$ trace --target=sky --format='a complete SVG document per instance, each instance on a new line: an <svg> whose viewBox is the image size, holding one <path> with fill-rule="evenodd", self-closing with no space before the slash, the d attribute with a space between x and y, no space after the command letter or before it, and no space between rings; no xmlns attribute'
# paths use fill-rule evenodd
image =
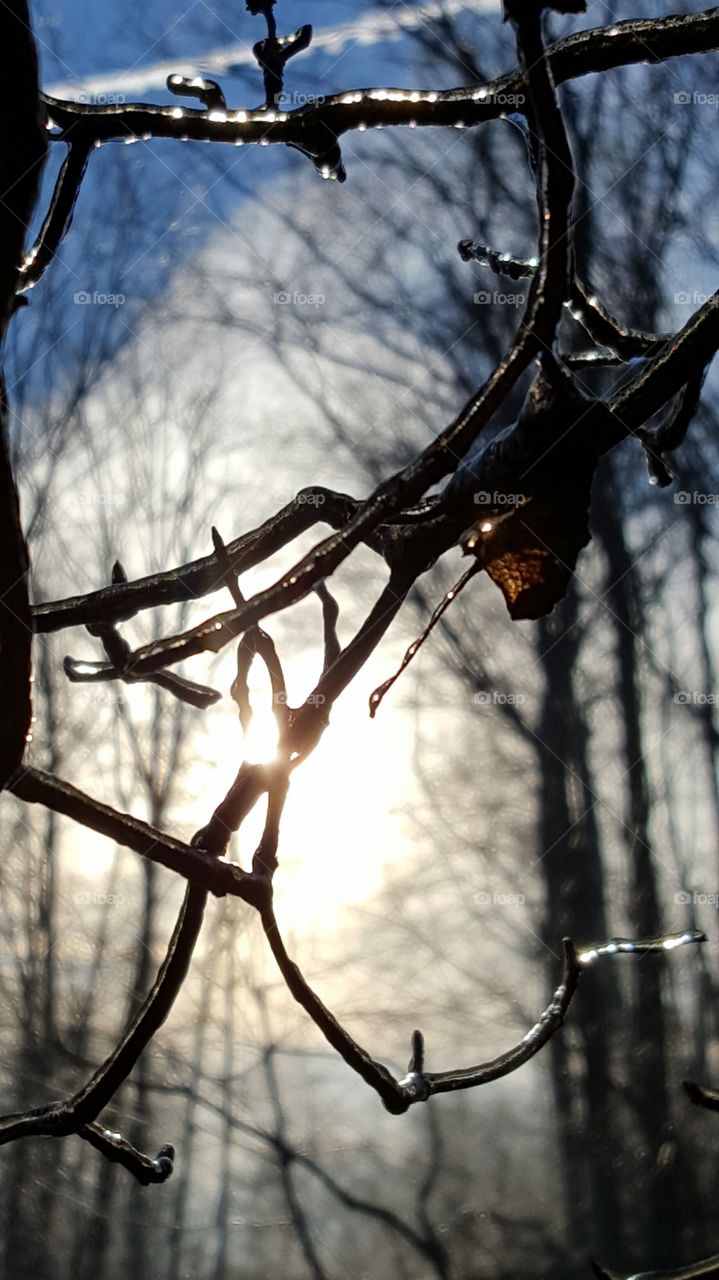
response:
<svg viewBox="0 0 719 1280"><path fill-rule="evenodd" d="M173 70L205 70L222 74L230 84L244 69L255 66L250 45L263 34L264 24L241 10L235 20L228 21L227 5L214 8L201 0L194 0L181 12L174 2L153 6L153 24L119 22L117 8L108 4L97 8L91 29L82 19L82 5L72 0L64 8L61 24L49 6L45 20L38 20L46 91L57 96L109 92L138 95L164 88L165 77ZM351 0L329 3L324 0L309 0L288 13L288 5L277 7L278 27L310 23L314 28L313 44L303 57L299 74L310 75L328 91L339 90L350 66L354 77L380 80L386 63L392 66L404 32L418 28L442 11L454 16L467 11L497 14L497 0L422 0L417 4L372 5Z"/></svg>
<svg viewBox="0 0 719 1280"><path fill-rule="evenodd" d="M410 867L413 850L424 851L411 817L422 816L412 754L412 682L431 669L433 651L430 646L373 722L367 714L368 691L394 670L406 643L414 637L412 618L405 612L378 654L337 707L325 740L293 781L280 853L281 869L277 879L278 914L283 928L305 946L316 930L341 934L363 903L370 923L374 897L386 873ZM190 4L178 20L176 3L159 2L136 23L120 5L98 5L89 23L85 6L71 0L61 9L49 3L39 7L44 86L55 92L138 94L160 102L166 98L161 86L168 69L213 71L227 88L228 100L241 103L259 100L259 75L248 61L247 50L263 29L238 3L234 29L203 0ZM141 143L133 148L106 147L92 159L75 222L53 273L67 282L68 323L73 324L72 290L118 287L111 275L78 275L89 235L99 235L95 206L111 165L136 165L143 176L137 222L131 226L132 258L144 265L119 287L130 299L141 287L158 292L160 256L152 251L157 226L164 226L178 171L198 234L187 246L218 237L229 262L228 240L210 200L192 201L191 185L212 149ZM279 1L280 30L312 20L317 32L314 48L291 64L291 89L328 92L354 84L412 79L412 61L401 57L382 24L362 21L380 12L375 4ZM226 696L208 722L198 771L191 776L188 804L167 823L174 834L188 834L205 820L231 780L239 755L237 714L226 693L234 655L228 649L226 667L211 680ZM466 741L468 755L491 742L494 713L463 704L449 726L429 700L425 703L442 753L444 732L451 746ZM274 441L259 440L259 453L273 447L282 465L270 484L287 495L297 487L298 466L340 488L342 478L332 475L324 441L318 437L300 458ZM519 966L493 945L490 918L475 910L471 942L488 970L507 988L507 1005L519 1023L519 998L534 998L510 990ZM107 875L112 851L107 841L73 834L67 866L81 893L94 892L94 878ZM301 158L273 147L271 156L247 147L248 190L255 180L271 195L271 184L292 164L308 183L315 177ZM492 851L479 813L470 831L478 852L474 880L457 891L471 904L474 889L507 891L518 886L488 864ZM246 381L238 384L237 356L224 394L230 397L241 387L241 403L249 431L252 407L266 402L268 385L279 388L279 370L268 373L255 357ZM130 302L115 318L114 330L125 337L129 353L159 350L158 333L133 324ZM528 907L510 919L521 950L533 945L539 903L532 880L520 882ZM313 686L318 654L295 645L292 675L299 700ZM221 513L220 529L227 538L256 522L251 502L235 499L235 510ZM171 315L193 300L176 257L167 300ZM255 686L258 739L272 725L259 673ZM272 619L268 627L287 651L293 653L291 622ZM95 655L96 643L79 633L64 637L71 653ZM262 477L262 457L243 456L237 477ZM239 230L250 239L257 229L248 204L238 211ZM336 216L340 201L353 195L316 183ZM151 568L131 544L127 568L134 577ZM233 848L246 865L254 843L244 832ZM474 11L491 9L491 22L498 22L499 0L475 0ZM208 528L198 522L196 556L209 550ZM71 692L92 707L96 692L91 686ZM117 404L125 394L122 367L114 378ZM104 211L108 225L120 224L123 213L114 207ZM108 422L121 422L110 387ZM427 9L427 5L395 6L402 15ZM100 777L87 788L98 795L107 779ZM218 69L228 56L234 70L220 76ZM447 938L447 955L457 942L466 948L467 939ZM230 196L240 206L245 198L239 185ZM262 756L267 745L257 739L251 750ZM351 182L362 183L363 171L358 163ZM191 391L191 370L181 369ZM206 673L197 669L187 673L201 680ZM297 427L297 404L292 402L293 423ZM76 590L100 584L78 582ZM241 348L243 335L230 337Z"/></svg>
<svg viewBox="0 0 719 1280"><path fill-rule="evenodd" d="M385 864L410 855L410 831L392 811L393 795L412 795L410 761L402 756L403 777L397 780L399 752L385 749L403 735L395 707L388 702L380 731L366 717L367 692L393 669L411 635L404 620L380 659L342 701L333 723L332 742L307 768L290 801L292 844L296 844L313 813L314 860L310 872L299 849L283 899L299 907L292 924L308 928L376 890ZM142 143L133 148L107 147L92 159L81 196L81 211L49 276L67 274L68 324L74 324L73 289L127 293L128 301L114 324L115 340L154 351L155 334L134 326L131 308L143 289L159 293L162 255L155 251L156 227L166 228L166 211L180 172L182 195L197 233L184 247L217 239L228 259L238 254L239 234L257 246L257 214L239 207L231 241L209 199L193 200L192 181L202 155L217 150L236 162L234 150ZM220 76L230 101L247 102L259 89L259 76L247 52L264 27L238 4L236 25L230 29L218 10L198 0L178 15L177 3L153 5L150 18L131 23L118 5L99 5L89 24L76 0L59 10L48 3L38 8L44 85L58 93L133 93L164 101L162 84L169 69L195 71L208 64L217 75L225 57L234 70ZM277 12L281 31L283 12L295 23L308 20L316 26L315 46L291 64L287 87L329 92L351 84L396 82L399 65L411 82L413 59L390 38L384 8L375 4L279 1ZM113 264L92 264L96 274L77 274L86 251L87 228L96 226L91 203L102 190L112 157L117 165L139 165L143 176L141 216L133 226L130 259L141 266L119 282L102 272ZM297 156L275 147L270 155L246 147L241 160L249 175L247 187L260 182L271 204L279 198L270 186L291 164L310 182L315 175ZM235 355L228 395L240 388L244 405L265 404L268 385L278 386L277 370L267 375L260 360L253 359L246 381L237 382L239 361ZM353 480L332 475L323 442L317 441L316 451L306 450L304 483L319 475L323 482L355 492ZM225 701L221 711L222 759L234 761L237 730L234 708ZM182 306L190 292L183 280L180 252L170 264L169 308ZM296 453L282 453L286 469L272 483L287 496L298 487ZM496 26L499 0L444 0L458 11L488 12ZM391 13L403 22L434 10L434 0L414 5L394 5ZM323 775L332 770L331 803L320 803ZM263 459L243 458L244 471L260 476ZM351 843L338 864L337 848L349 824ZM375 796L376 812L357 802L357 793ZM323 190L334 216L341 193ZM115 208L105 212L109 226L115 227L123 216ZM231 188L230 201L243 205L242 187ZM234 516L223 526L232 537L240 530ZM139 561L129 571L139 575L152 567ZM245 508L242 527L254 523L255 513ZM98 582L74 583L75 589L91 589ZM312 671L308 671L302 694L312 687ZM187 816L188 824L201 821L201 812ZM216 772L211 794L222 792ZM363 181L358 164L351 181ZM339 864L344 870L341 881L333 873ZM199 540L195 555L208 548ZM72 345L72 330L64 340Z"/></svg>

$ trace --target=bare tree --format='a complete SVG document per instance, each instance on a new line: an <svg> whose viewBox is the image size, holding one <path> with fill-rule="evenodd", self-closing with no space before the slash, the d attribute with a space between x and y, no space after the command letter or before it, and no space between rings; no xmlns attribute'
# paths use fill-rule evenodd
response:
<svg viewBox="0 0 719 1280"><path fill-rule="evenodd" d="M187 880L185 897L163 965L114 1050L85 1085L64 1099L11 1114L0 1123L0 1143L27 1137L77 1135L145 1183L164 1181L172 1171L174 1151L167 1143L153 1160L99 1119L170 1012L187 975L209 893L238 897L258 912L268 945L288 989L343 1059L396 1115L438 1093L472 1088L511 1073L537 1054L562 1026L584 967L607 955L660 953L704 938L699 930L575 944L565 937L563 970L548 1006L515 1047L478 1067L433 1072L426 1069L423 1036L414 1031L407 1073L393 1073L356 1041L323 1003L287 952L274 914L272 889L283 810L291 779L326 731L332 707L376 649L420 576L458 542L471 557L469 570L435 613L434 624L467 580L483 571L501 589L512 619L543 619L568 593L578 555L589 539L588 509L594 474L601 459L629 437L639 441L660 484L671 478L667 456L681 443L696 414L702 381L718 343L716 293L674 334L623 328L577 273L574 252L574 161L555 84L592 72L648 59L656 61L715 48L719 31L716 13L631 22L580 33L545 48L542 9L578 13L580 2L504 4L517 41L518 71L459 91L355 90L293 112L280 109L287 62L310 44L310 27L279 38L271 0L247 7L265 19L268 35L254 47L265 80L262 109L232 111L215 81L170 76L170 92L199 99L201 106L83 106L40 96L26 6L9 5L1 19L12 61L15 119L0 156L5 234L0 282L4 328L25 292L52 262L69 222L90 152L114 138L159 137L243 144L285 144L309 157L324 178L345 180L340 138L351 129L404 125L468 128L499 117L509 96L522 116L537 201L537 257L524 261L468 241L462 253L529 283L525 312L509 351L444 431L361 500L317 487L305 491L257 529L226 544L214 529L214 554L131 582L117 565L111 585L95 593L29 606L25 547L7 441L7 404L3 394L3 544L8 549L2 585L0 783L20 799L72 818ZM250 715L248 672L256 657L267 667L278 728L278 751L271 763L242 762L230 789L189 845L163 832L164 807L153 805L150 823L125 815L50 773L22 763L31 721L31 633L44 634L79 625L102 643L104 658L65 663L74 681L147 683L193 707L207 706L214 692L173 670L182 661L239 642L234 693L243 725ZM300 706L289 707L282 660L261 622L292 607L313 592L318 596L324 659L319 678ZM339 643L336 603L326 584L362 543L384 561L388 579L350 642ZM132 648L118 625L146 610L196 599L222 587L232 595L232 608ZM245 599L238 579L322 519L335 530L268 587ZM26 258L21 256L46 146L45 127L68 151L38 241ZM263 833L248 871L225 859L231 838L262 799L267 803ZM574 371L589 363L627 369L624 383L604 400L581 387ZM531 373L531 384L516 422L488 442L480 437ZM566 305L587 333L588 353L563 351L561 329ZM657 913L644 909L650 879L641 875L639 928L651 927ZM284 1141L276 1080L268 1057L268 1084L275 1103L278 1142ZM370 713L375 714L396 676L372 694ZM494 495L477 521L476 491ZM643 823L641 790L633 795L635 826ZM322 1265L307 1241L305 1257L317 1275ZM285 1178L285 1198L296 1215L291 1178ZM506 497L522 490L522 501L507 508ZM137 998L150 974L137 975ZM630 654L625 656L625 678L632 679ZM581 777L583 745L576 752Z"/></svg>

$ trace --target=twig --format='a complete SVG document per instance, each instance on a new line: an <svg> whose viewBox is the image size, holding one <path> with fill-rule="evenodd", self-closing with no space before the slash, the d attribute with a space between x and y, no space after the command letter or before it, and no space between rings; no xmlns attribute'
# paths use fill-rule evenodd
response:
<svg viewBox="0 0 719 1280"><path fill-rule="evenodd" d="M116 1048L84 1087L66 1100L0 1118L0 1145L24 1137L44 1135L58 1137L77 1132L95 1121L101 1110L108 1104L131 1071L141 1053L166 1019L186 976L203 917L207 891L195 885L189 885L165 958L152 988L140 1009L127 1028ZM115 1153L129 1155L127 1146L121 1142ZM93 1145L98 1146L101 1140L97 1129L92 1132Z"/></svg>
<svg viewBox="0 0 719 1280"><path fill-rule="evenodd" d="M124 584L118 584L76 597L33 605L33 629L40 634L68 627L102 622L128 620L144 609L194 600L219 589L223 581L223 573L216 555L209 555L183 565ZM312 486L299 491L292 501L257 528L227 544L227 552L234 574L240 574L262 562L317 523L325 523L339 529L352 518L360 504L349 496L318 486ZM369 545L376 546L371 538Z"/></svg>
<svg viewBox="0 0 719 1280"><path fill-rule="evenodd" d="M309 985L298 966L288 956L275 917L269 894L260 914L269 945L288 988L332 1046L355 1072L378 1093L386 1109L393 1114L402 1114L412 1105L436 1094L477 1087L511 1073L535 1056L562 1025L576 990L582 971L600 957L622 954L642 955L674 949L683 944L705 942L707 937L698 930L641 940L613 939L577 950L570 939L564 939L564 967L561 981L550 1003L518 1045L494 1059L469 1068L435 1073L424 1070L424 1042L420 1031L413 1032L411 1056L407 1074L398 1080L383 1064L377 1062L342 1026Z"/></svg>
<svg viewBox="0 0 719 1280"><path fill-rule="evenodd" d="M655 334L622 326L606 309L589 285L575 278L571 283L565 304L574 320L580 324L599 347L607 349L598 361L597 352L563 357L568 364L611 363L612 352L618 363L624 363L640 356L650 357L657 354L672 338L672 334ZM490 247L463 239L458 245L460 256L466 261L475 261L488 267L497 274L513 279L532 278L537 274L538 262L536 258L522 259L494 250Z"/></svg>
<svg viewBox="0 0 719 1280"><path fill-rule="evenodd" d="M142 1186L165 1182L172 1174L174 1167L175 1150L171 1144L164 1145L154 1159L141 1152L117 1132L105 1128L101 1125L93 1123L85 1126L78 1131L78 1135L99 1151L108 1161L122 1164L136 1179Z"/></svg>
<svg viewBox="0 0 719 1280"><path fill-rule="evenodd" d="M23 768L11 779L8 789L18 798L30 803L37 803L64 815L130 849L148 860L163 866L217 896L234 895L253 905L260 901L261 889L250 875L234 865L213 857L204 849L175 839L147 823L116 810L100 802L61 779L33 768Z"/></svg>
<svg viewBox="0 0 719 1280"><path fill-rule="evenodd" d="M523 75L518 70L476 87L436 92L416 89L355 88L292 112L229 110L225 119L209 119L206 112L189 109L179 117L173 108L138 103L121 106L98 106L64 101L44 95L43 100L53 121L64 131L101 143L116 138L151 136L233 143L304 144L319 128L337 137L360 126L373 127L409 126L428 127L463 125L468 128L503 116L508 98L519 112L526 106ZM638 63L661 63L679 56L710 51L719 47L719 17L714 8L696 14L623 22L604 28L592 28L554 43L546 52L554 81L558 85L576 77Z"/></svg>

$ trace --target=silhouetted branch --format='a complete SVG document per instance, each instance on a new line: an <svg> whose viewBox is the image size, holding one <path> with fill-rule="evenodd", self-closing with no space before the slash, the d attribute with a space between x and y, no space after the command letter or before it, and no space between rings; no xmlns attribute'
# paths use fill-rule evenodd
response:
<svg viewBox="0 0 719 1280"><path fill-rule="evenodd" d="M410 1061L407 1074L398 1080L383 1064L376 1061L342 1026L309 985L298 966L287 954L269 897L260 912L267 939L289 991L308 1014L331 1045L360 1077L378 1093L386 1109L393 1114L402 1114L412 1105L436 1094L481 1086L511 1073L535 1056L562 1025L574 995L583 969L601 957L623 954L641 955L671 950L683 944L706 941L705 934L695 930L637 941L615 938L577 950L570 939L564 939L564 965L562 977L550 1003L518 1045L494 1059L469 1068L434 1073L424 1070L425 1047L421 1032L413 1031Z"/></svg>
<svg viewBox="0 0 719 1280"><path fill-rule="evenodd" d="M181 910L164 960L151 990L114 1050L85 1086L66 1100L0 1118L0 1145L23 1137L44 1136L59 1137L78 1132L95 1121L99 1113L108 1104L131 1071L141 1053L165 1021L184 981L201 925L207 893L205 889L190 885L187 889ZM113 1148L116 1156L130 1158L133 1149L119 1137ZM100 1126L86 1137L97 1147L104 1141ZM171 1167L163 1174L168 1177Z"/></svg>
<svg viewBox="0 0 719 1280"><path fill-rule="evenodd" d="M26 233L31 220L47 147L39 100L37 55L26 0L11 0L0 9L0 40L7 74L4 83L7 104L12 104L12 127L4 127L0 139L0 350L15 307L15 296ZM9 409L4 378L0 366L0 654L0 790L22 761L32 715L30 688L31 658L30 610L28 591L28 556L20 518L18 495L14 478L9 435Z"/></svg>
<svg viewBox="0 0 719 1280"><path fill-rule="evenodd" d="M223 583L223 573L216 554L206 556L182 566L123 584L115 584L84 595L33 605L33 627L36 632L45 633L72 626L129 619L144 609L194 600L219 589ZM234 575L240 574L262 562L315 524L324 523L340 529L356 512L360 504L355 499L320 486L312 486L301 490L292 501L258 527L228 543L226 549Z"/></svg>
<svg viewBox="0 0 719 1280"><path fill-rule="evenodd" d="M67 154L58 174L52 199L45 219L34 246L23 260L17 292L22 295L36 285L53 259L62 240L70 228L77 198L92 146L86 139L75 141L69 140Z"/></svg>
<svg viewBox="0 0 719 1280"><path fill-rule="evenodd" d="M94 799L61 779L33 768L24 768L12 778L8 788L16 796L26 802L37 803L64 815L130 849L147 859L165 867L217 896L233 895L253 904L258 900L258 890L253 878L236 866L217 859L200 847L186 844L169 836L141 820L122 813ZM258 785L256 796L262 795L262 786Z"/></svg>
<svg viewBox="0 0 719 1280"><path fill-rule="evenodd" d="M3 547L8 549L8 578L2 580L0 778L17 797L61 813L183 876L188 883L178 921L154 984L113 1051L84 1087L68 1098L0 1119L0 1144L25 1136L77 1134L143 1182L163 1181L172 1171L173 1149L166 1145L153 1161L97 1120L167 1017L186 976L209 893L234 895L258 910L270 948L289 990L342 1058L397 1115L436 1094L480 1086L513 1072L538 1053L563 1024L584 967L608 955L664 952L705 938L694 930L636 941L617 938L580 949L565 938L563 974L549 1004L520 1042L490 1061L458 1070L428 1072L422 1033L414 1031L408 1071L399 1078L361 1047L322 1002L287 953L273 910L272 880L278 861L281 820L291 775L321 739L334 703L377 647L419 576L456 543L476 558L461 584L483 569L502 590L513 618L545 615L565 592L580 550L589 538L588 511L593 474L601 455L632 434L640 438L660 482L671 478L663 455L680 445L696 412L704 373L719 344L719 293L674 336L624 329L574 273L572 208L574 164L555 85L580 75L649 60L658 61L719 46L719 12L635 22L580 33L544 49L540 0L505 0L516 33L519 69L484 85L444 92L404 89L355 89L296 111L281 111L286 63L310 43L311 27L278 37L272 0L255 0L246 7L267 21L267 37L255 45L267 100L261 110L228 109L220 84L202 77L170 76L169 90L199 99L203 109L146 105L95 107L44 98L50 130L69 147L38 242L21 266L22 234L11 234L2 302L38 281L67 231L90 150L115 138L166 138L289 145L311 158L325 178L345 178L338 140L347 130L398 125L470 127L503 115L508 95L525 118L539 213L537 258L516 259L464 240L460 251L498 273L532 279L525 311L508 354L431 444L361 501L317 486L303 490L282 511L227 546L213 528L214 555L131 583L118 563L109 586L91 594L36 606L31 617L38 633L81 624L103 643L106 661L64 660L73 682L150 681L195 706L207 706L220 695L167 669L188 658L239 639L237 676L232 688L245 729L251 714L248 675L256 654L267 667L280 734L276 759L269 764L243 760L228 791L189 845L99 802L50 774L19 767L29 723L29 616L26 588L26 559L7 447L0 459ZM299 707L288 706L282 662L260 621L313 593L322 601L323 665L316 687ZM326 582L362 542L383 557L389 579L351 640L342 648L337 633L338 608ZM117 624L147 608L192 600L225 587L234 606L186 630L132 649ZM44 149L31 41L21 57L29 170L14 175L29 216ZM334 530L263 591L245 599L238 577L320 521ZM642 356L643 370L609 403L584 395L566 367L629 361ZM249 872L224 860L232 836L266 796L265 826ZM540 365L516 422L487 443L480 437L538 356ZM597 348L559 362L553 352L565 304ZM458 591L454 587L404 658L402 670ZM714 1107L714 1093L689 1085L691 1100ZM646 424L677 397L662 427L649 433ZM550 6L564 13L583 10L582 0L557 0ZM477 520L476 486L490 491L490 504ZM515 508L506 511L498 498L512 491L522 496ZM26 12L23 5L10 5L0 27ZM323 1271L306 1238L306 1256L318 1277ZM396 676L372 695L373 711ZM676 1279L713 1273L696 1269L672 1274ZM453 478L441 493L425 494L450 474ZM277 1150L287 1159L280 1127Z"/></svg>
<svg viewBox="0 0 719 1280"><path fill-rule="evenodd" d="M231 694L238 706L241 724L244 731L248 730L252 716L248 682L249 672L255 656L259 655L264 663L270 678L274 713L281 730L287 722L286 693L286 683L283 670L272 638L258 625L247 631L240 639L237 656L237 673L231 687ZM225 582L237 608L241 607L245 602L226 547L215 527L211 531L217 560Z"/></svg>
<svg viewBox="0 0 719 1280"><path fill-rule="evenodd" d="M78 1135L99 1151L110 1162L119 1163L129 1171L142 1186L165 1182L172 1174L174 1167L175 1150L171 1144L164 1145L154 1159L139 1151L120 1134L93 1123L79 1130Z"/></svg>
<svg viewBox="0 0 719 1280"><path fill-rule="evenodd" d="M353 129L396 126L432 127L480 124L504 115L508 99L519 112L526 106L524 80L518 70L480 86L442 91L384 88L351 89L293 112L228 110L225 118L209 119L206 112L190 109L178 116L177 109L138 103L119 106L97 106L63 101L44 95L43 99L54 122L66 133L99 142L128 137L168 137L232 143L274 143L303 146L319 130L337 137ZM714 8L695 14L617 23L610 27L590 29L556 42L547 51L551 73L556 85L584 75L642 62L657 63L689 54L710 51L719 45L719 19Z"/></svg>
<svg viewBox="0 0 719 1280"><path fill-rule="evenodd" d="M567 363L577 364L580 358L584 363L612 363L612 355L618 363L624 363L640 356L650 357L657 354L672 338L672 334L655 334L622 326L608 311L588 285L575 278L570 283L565 305L576 322L580 324L599 347L607 350L601 353L601 361L596 360L598 353L585 354L581 358L574 355L563 357ZM494 273L514 280L535 277L538 267L537 258L521 259L494 250L488 246L475 243L470 240L461 240L457 246L463 261L475 261L490 268Z"/></svg>

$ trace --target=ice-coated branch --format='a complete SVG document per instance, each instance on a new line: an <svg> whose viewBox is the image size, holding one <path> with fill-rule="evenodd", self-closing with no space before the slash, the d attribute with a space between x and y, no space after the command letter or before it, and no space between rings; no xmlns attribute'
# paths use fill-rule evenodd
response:
<svg viewBox="0 0 719 1280"><path fill-rule="evenodd" d="M656 334L625 327L609 313L590 287L575 277L570 281L569 292L565 304L574 320L580 324L597 345L616 357L617 363L624 363L640 356L647 357L658 354L665 344L673 339L671 334ZM536 258L523 259L495 250L489 246L466 239L458 243L458 250L463 261L473 261L492 270L495 274L515 280L522 278L532 278L537 274L538 262ZM585 363L596 362L596 352L593 360L585 356ZM574 358L569 356L564 359L570 361ZM603 358L602 363L610 362Z"/></svg>
<svg viewBox="0 0 719 1280"><path fill-rule="evenodd" d="M50 774L19 767L29 718L29 615L18 614L25 632L2 620L0 689L12 718L12 734L0 729L0 778L19 799L42 804L172 870L188 881L182 908L156 981L111 1054L86 1084L68 1098L0 1119L0 1145L22 1137L76 1134L145 1183L162 1181L172 1173L174 1150L165 1145L153 1161L98 1119L168 1015L186 977L209 893L234 895L258 911L268 944L289 990L332 1046L395 1115L436 1094L477 1087L512 1073L536 1055L562 1026L585 968L608 956L662 952L705 939L697 930L642 940L615 938L578 949L565 938L563 973L547 1007L518 1043L494 1059L456 1070L428 1071L422 1032L413 1032L408 1070L397 1076L365 1050L322 1002L288 953L273 914L272 879L278 864L281 820L291 776L323 736L333 704L375 650L418 577L457 541L477 559L463 581L483 568L502 587L513 617L535 617L558 599L589 531L586 518L593 471L601 454L633 433L641 439L660 478L667 470L663 455L680 443L697 408L701 379L719 344L719 294L710 299L674 337L624 330L574 273L572 237L573 159L555 86L573 77L648 60L658 61L719 46L718 11L589 30L544 48L541 0L505 0L517 40L518 70L484 85L459 90L356 89L293 111L284 110L284 67L311 39L310 27L279 37L271 0L255 0L246 7L267 22L267 37L254 46L264 80L265 102L260 110L233 109L214 80L171 76L169 90L199 100L200 107L146 105L99 107L44 99L48 128L68 149L37 244L24 262L15 254L10 292L26 290L42 276L68 228L90 150L114 139L156 138L291 146L311 158L324 177L344 178L338 140L349 130L389 126L470 127L506 114L507 103L525 116L539 212L537 256L523 261L465 241L461 253L509 276L531 278L526 309L507 355L433 442L362 501L315 486L257 528L227 545L213 529L213 555L130 584L117 565L111 585L89 595L38 605L31 620L38 633L81 624L105 647L105 661L65 660L65 671L73 681L149 680L199 707L215 699L215 693L167 669L187 658L239 640L235 696L244 728L251 713L247 673L256 654L268 668L279 731L279 748L272 764L241 761L234 781L189 845L105 805ZM315 689L300 707L288 707L283 667L272 640L259 624L265 617L294 605L314 591L322 604L323 664ZM594 362L647 357L641 372L610 404L585 396L553 352L566 305L595 343ZM389 577L353 638L342 648L337 632L337 607L326 582L362 542L385 559ZM132 650L117 625L145 608L195 599L223 588L230 591L233 606L188 629ZM268 587L246 600L238 577L320 521L334 530ZM264 829L249 871L224 859L232 837L261 799L266 798ZM471 487L486 480L486 489L523 492L522 520L511 524L512 512L478 522ZM540 366L517 422L485 444L479 437L538 357ZM11 472L0 476L12 573L24 583L23 549ZM561 516L562 528L549 553L548 582L521 578L528 528L534 569L547 549L538 544ZM649 435L645 425L663 406L670 406L663 426ZM577 12L582 0L554 0L555 10ZM444 491L425 501L427 491L454 472ZM434 613L430 626L440 617L453 593ZM674 1277L712 1274L694 1269Z"/></svg>
<svg viewBox="0 0 719 1280"><path fill-rule="evenodd" d="M92 146L85 137L74 141L70 136L66 156L60 169L49 208L36 242L21 264L17 293L21 296L36 285L55 256L62 240L69 230L83 177Z"/></svg>
<svg viewBox="0 0 719 1280"><path fill-rule="evenodd" d="M203 848L177 840L151 825L102 803L62 779L34 768L22 768L10 781L8 788L17 798L29 803L36 803L63 815L133 851L149 861L165 867L216 896L232 895L252 904L258 903L258 891L252 877L234 865L212 856ZM257 796L263 793L258 786Z"/></svg>
<svg viewBox="0 0 719 1280"><path fill-rule="evenodd" d="M43 99L52 121L64 132L102 143L114 139L145 136L232 143L304 145L320 130L338 137L352 129L399 126L432 127L471 127L502 116L510 102L514 112L526 108L526 88L521 71L514 71L479 86L442 91L387 88L354 88L291 112L240 109L217 113L211 120L205 111L141 104L99 106L62 101L45 95ZM552 76L556 85L580 76L642 62L659 63L684 55L710 51L719 47L719 16L714 8L695 14L622 22L603 28L593 28L555 42L547 51Z"/></svg>
<svg viewBox="0 0 719 1280"><path fill-rule="evenodd" d="M127 684L143 682L127 668L132 651L129 645L119 632L116 623L109 621L88 624L87 629L91 635L101 639L107 658L107 662L82 661L66 656L63 662L64 671L72 683L94 683L107 680L106 672L108 662L117 674L116 678ZM211 688L171 672L160 672L148 678L148 683L152 683L166 690L179 700L201 709L206 709L218 701L222 695ZM112 578L113 585L125 585L128 579L120 562L116 561L113 567Z"/></svg>
<svg viewBox="0 0 719 1280"><path fill-rule="evenodd" d="M468 1068L431 1073L424 1068L425 1048L421 1032L413 1031L408 1072L399 1079L371 1056L346 1030L313 990L295 962L289 957L278 927L270 894L260 912L268 942L288 989L332 1046L359 1076L378 1093L386 1109L393 1114L402 1114L412 1105L436 1094L477 1087L512 1073L536 1055L563 1024L583 970L600 958L625 954L643 955L674 950L679 946L706 941L706 935L695 930L636 941L616 938L577 949L571 939L564 939L564 961L562 977L549 1004L518 1044L496 1058Z"/></svg>
<svg viewBox="0 0 719 1280"><path fill-rule="evenodd" d="M26 1112L0 1117L0 1145L25 1137L41 1136L60 1137L79 1132L96 1121L98 1115L111 1100L130 1073L140 1055L166 1019L186 976L203 917L207 890L189 884L167 952L154 984L137 1013L130 1022L113 1052L94 1074L87 1084L66 1100L34 1108ZM132 1158L132 1150L119 1134L111 1149L125 1163ZM102 1150L110 1141L99 1126L86 1137ZM171 1171L171 1161L169 1169L163 1164L165 1178Z"/></svg>
<svg viewBox="0 0 719 1280"><path fill-rule="evenodd" d="M216 553L183 565L124 584L114 584L84 595L34 605L32 611L33 629L39 633L46 633L72 626L126 620L146 609L194 600L218 590L223 582L223 571ZM345 525L359 509L359 502L347 495L319 486L311 486L299 491L294 499L256 528L228 543L226 549L233 573L237 575L259 564L316 524L323 523L337 530ZM375 538L369 537L369 545L379 551Z"/></svg>
<svg viewBox="0 0 719 1280"><path fill-rule="evenodd" d="M265 73L266 102L261 110L227 109L220 86L201 77L170 76L169 90L200 97L205 110L140 104L98 106L64 101L43 95L49 127L60 129L52 138L66 142L71 147L56 186L53 201L36 247L26 261L21 290L37 282L68 229L89 150L110 140L168 138L235 144L286 145L311 158L323 177L345 180L338 140L346 131L393 126L430 127L470 127L503 116L508 102L516 112L526 108L526 90L521 71L510 73L481 86L448 91L404 90L389 88L353 89L290 112L276 109L275 102L283 101L282 75L287 58L308 45L312 28L303 27L291 37L277 38L270 3L260 3L251 11L266 14L269 37L254 48ZM554 43L546 53L553 80L558 85L575 77L640 62L660 62L686 54L710 51L719 46L719 19L714 8L698 14L626 22L582 32Z"/></svg>
<svg viewBox="0 0 719 1280"><path fill-rule="evenodd" d="M80 1129L77 1135L94 1147L110 1162L122 1164L142 1186L165 1182L172 1175L174 1168L175 1148L170 1144L165 1144L154 1158L147 1156L136 1148L117 1131L110 1130L97 1123L92 1123Z"/></svg>

